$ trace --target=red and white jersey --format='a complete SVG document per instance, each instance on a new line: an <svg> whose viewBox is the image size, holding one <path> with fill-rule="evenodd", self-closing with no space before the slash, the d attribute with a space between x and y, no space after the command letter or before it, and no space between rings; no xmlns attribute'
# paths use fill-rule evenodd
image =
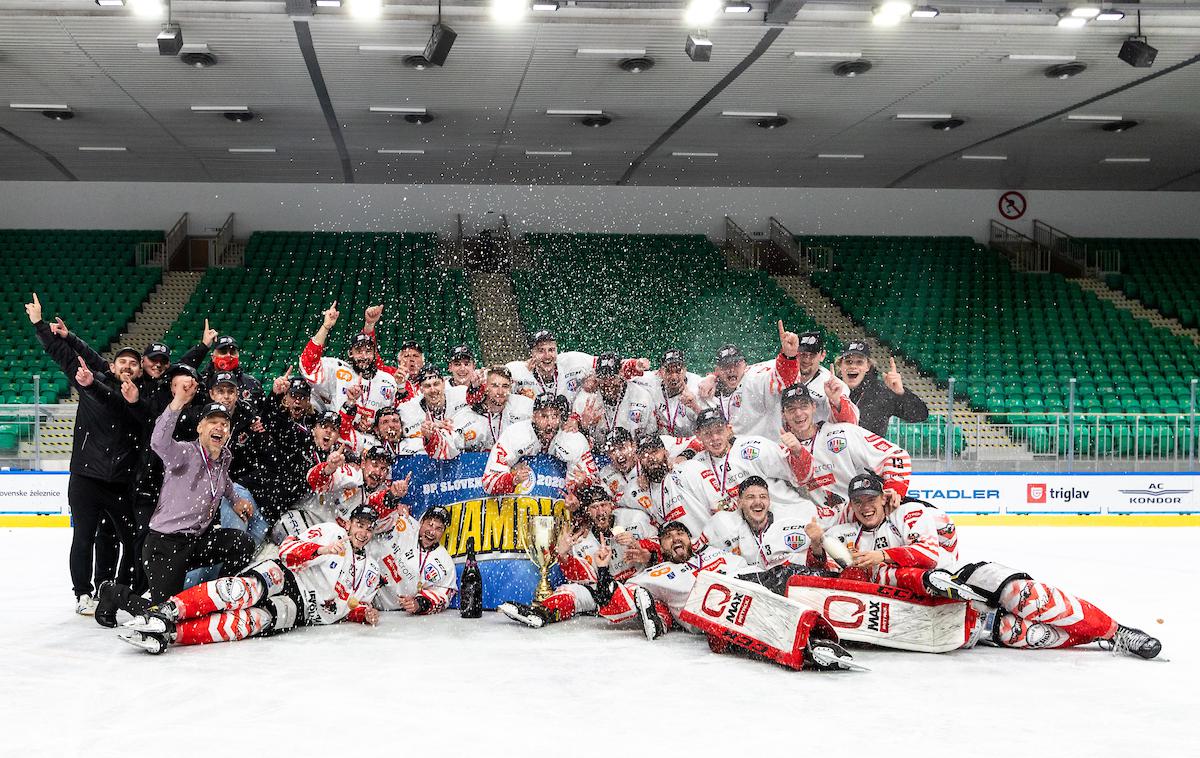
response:
<svg viewBox="0 0 1200 758"><path fill-rule="evenodd" d="M896 585L896 568L955 569L959 563L957 552L950 552L943 547L938 531L938 525L943 520L934 513L935 509L911 501L902 504L873 529L869 529L860 524L848 507L841 516L838 524L828 529L827 534L848 547L852 547L861 552L880 550L888 557L889 563L874 569L869 579L881 584Z"/></svg>
<svg viewBox="0 0 1200 758"><path fill-rule="evenodd" d="M891 442L855 424L834 423L820 425L814 437L801 442L810 455L806 460L803 456L788 456L797 480L803 482L811 498L823 513L841 509L847 503L847 489L851 478L869 469L882 477L886 488L894 490L902 497L907 493L911 471L911 458L908 452Z"/></svg>
<svg viewBox="0 0 1200 758"><path fill-rule="evenodd" d="M394 528L386 533L377 535L368 545L368 553L380 564L384 576L383 585L375 598L375 606L381 610L399 610L401 597L424 596L431 604L430 614L444 610L457 592L457 576L455 564L445 547L439 544L431 550L423 550L419 543L419 521L411 516L406 515L397 519Z"/></svg>
<svg viewBox="0 0 1200 758"><path fill-rule="evenodd" d="M449 420L445 408L435 411L427 410L423 396L418 396L413 399L400 405L398 411L403 427L404 440L401 444L401 455L421 455L428 454L427 448L421 428L425 421Z"/></svg>
<svg viewBox="0 0 1200 758"><path fill-rule="evenodd" d="M355 507L363 502L363 478L360 468L351 464L345 464L327 473L325 463L318 463L310 468L306 477L311 493L299 500L294 507L307 511L320 522L336 522L339 518L344 522Z"/></svg>
<svg viewBox="0 0 1200 758"><path fill-rule="evenodd" d="M510 362L506 366L512 376L512 391L533 399L538 395L546 393L563 395L571 405L581 389L585 378L594 374L595 356L582 352L568 351L558 353L556 370L551 377L543 377L530 369L526 361L520 360Z"/></svg>
<svg viewBox="0 0 1200 758"><path fill-rule="evenodd" d="M746 478L756 475L767 480L772 505L799 505L807 499L790 463L786 449L776 441L762 437L738 435L726 455L715 459L708 452L700 452L691 460L678 467L679 475L691 494L706 505L710 513L726 510L735 510L738 486Z"/></svg>
<svg viewBox="0 0 1200 758"><path fill-rule="evenodd" d="M631 563L626 559L626 548L617 542L615 537L623 532L629 534L654 555L659 549L657 542L658 531L652 526L645 512L627 508L616 508L613 512L612 534L606 536L606 541L613 554L609 564L609 572L614 579L623 582L642 568ZM595 555L601 545L594 529L582 540L573 546L568 556L558 561L568 582L594 584L597 578Z"/></svg>
<svg viewBox="0 0 1200 758"><path fill-rule="evenodd" d="M523 395L511 394L503 410L494 414L481 405L469 406L459 411L453 418L453 430L438 430L438 442L434 448L433 457L441 459L456 458L461 452L490 450L504 430L513 424L529 420L532 415L533 402Z"/></svg>
<svg viewBox="0 0 1200 758"><path fill-rule="evenodd" d="M516 491L511 472L512 468L522 459L544 453L561 461L566 467L567 486L572 489L584 483L596 481L598 473L587 439L578 432L559 431L544 449L535 432L531 420L513 424L504 430L490 452L482 479L483 489L490 494L506 494Z"/></svg>
<svg viewBox="0 0 1200 758"><path fill-rule="evenodd" d="M678 521L687 526L693 538L694 544L702 544L703 531L712 515L708 505L691 494L686 487L677 471L669 471L663 482L650 482L648 487L650 504L648 515L653 525L659 529L669 522ZM638 504L642 506L642 500L639 496Z"/></svg>
<svg viewBox="0 0 1200 758"><path fill-rule="evenodd" d="M356 385L362 386L362 394L357 403L357 413L373 419L375 411L381 408L394 406L398 397L398 387L396 378L387 372L379 371L371 379L365 379L356 372L351 364L341 359L323 356L324 346L318 345L310 340L301 354L300 363L302 375L312 387L311 401L317 411L340 411L344 405L349 387Z"/></svg>
<svg viewBox="0 0 1200 758"><path fill-rule="evenodd" d="M679 616L694 585L696 576L701 571L713 571L717 573L734 576L754 571L742 557L710 546L701 546L687 563L665 561L642 570L629 579L628 586L644 587L654 599L665 604L670 610L672 615L683 628L692 633L700 633L695 627L679 621Z"/></svg>
<svg viewBox="0 0 1200 758"><path fill-rule="evenodd" d="M365 608L372 603L380 586L382 578L378 564L364 552L354 551L348 544L343 554L318 555L319 548L347 538L346 530L334 523L322 523L310 528L300 537L290 536L284 539L279 548L279 558L294 576L301 596L303 620L309 624L332 624L344 618L361 605Z"/></svg>
<svg viewBox="0 0 1200 758"><path fill-rule="evenodd" d="M842 393L844 405L841 413L834 414L825 393L825 384L831 378L836 378L825 366L818 366L818 370L811 380L803 381L797 378L797 382L805 386L815 401L814 421L822 423L842 422L858 424L859 412L857 406L849 400L850 388L839 378L835 379L842 387Z"/></svg>
<svg viewBox="0 0 1200 758"><path fill-rule="evenodd" d="M595 449L602 449L607 435L617 428L623 428L630 432L635 440L644 435L655 433L657 428L653 413L653 402L649 394L641 387L627 382L623 392L616 403L609 403L599 391L594 393L583 391L579 392L574 401L572 409L575 414L582 415L589 406L600 411L601 419L594 427L585 431Z"/></svg>
<svg viewBox="0 0 1200 758"><path fill-rule="evenodd" d="M766 528L760 533L751 528L741 512L721 512L714 515L704 530L704 541L712 546L741 556L751 565L763 568L771 568L786 563L807 565L810 542L804 527L816 516L816 510L810 502L803 505L771 505Z"/></svg>
<svg viewBox="0 0 1200 758"><path fill-rule="evenodd" d="M451 377L445 377L446 415L448 418L452 418L462 410L470 406L468 399L469 386L451 384Z"/></svg>
<svg viewBox="0 0 1200 758"><path fill-rule="evenodd" d="M778 439L781 427L781 415L780 398L783 389L790 384L789 377L795 374L795 361L788 362L789 374L781 374L779 368L785 359L781 357L774 362L759 363L749 366L738 385L726 394L722 394L719 387L712 398L697 398L701 407L719 407L737 435L751 435Z"/></svg>
<svg viewBox="0 0 1200 758"><path fill-rule="evenodd" d="M652 507L647 489L642 488L638 481L640 469L636 465L627 473L623 473L618 470L610 463L600 470L598 476L600 484L609 494L616 505L622 508L631 508L648 513Z"/></svg>
<svg viewBox="0 0 1200 758"><path fill-rule="evenodd" d="M343 413L343 421L340 438L347 449L353 451L355 455L360 456L369 448L380 443L377 437L370 433L360 431L347 421L347 417Z"/></svg>
<svg viewBox="0 0 1200 758"><path fill-rule="evenodd" d="M665 434L680 437L688 437L694 434L694 423L698 412L684 405L679 396L667 397L659 372L650 372L629 381L639 385L649 393L652 403L653 414L659 431ZM694 373L686 372L686 387L695 397L699 397L700 383L704 378Z"/></svg>

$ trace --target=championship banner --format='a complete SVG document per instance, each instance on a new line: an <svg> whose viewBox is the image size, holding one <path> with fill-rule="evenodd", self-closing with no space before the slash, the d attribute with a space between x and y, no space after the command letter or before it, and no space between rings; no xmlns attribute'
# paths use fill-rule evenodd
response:
<svg viewBox="0 0 1200 758"><path fill-rule="evenodd" d="M438 461L425 456L405 456L398 458L393 468L393 479L402 479L411 474L410 489L404 500L417 519L428 508L437 505L447 507L451 518L442 542L457 564L460 579L469 541L473 541L484 586L483 605L490 610L507 601L530 603L539 578L538 570L527 557L518 537L518 524L529 515L552 515L568 519L563 493L566 484L565 468L561 462L546 455L524 460L531 468L532 478L516 494L497 496L485 494L481 481L488 457L487 453L464 453L451 461ZM556 563L548 576L553 587L563 582ZM456 598L451 607L458 607Z"/></svg>

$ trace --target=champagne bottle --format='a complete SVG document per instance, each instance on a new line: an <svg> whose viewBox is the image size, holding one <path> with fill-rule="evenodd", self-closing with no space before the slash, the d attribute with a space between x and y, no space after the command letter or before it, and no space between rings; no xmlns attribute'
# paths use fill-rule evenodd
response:
<svg viewBox="0 0 1200 758"><path fill-rule="evenodd" d="M467 560L460 581L460 614L462 618L481 618L483 607L483 584L475 553L474 539L468 539L467 544Z"/></svg>

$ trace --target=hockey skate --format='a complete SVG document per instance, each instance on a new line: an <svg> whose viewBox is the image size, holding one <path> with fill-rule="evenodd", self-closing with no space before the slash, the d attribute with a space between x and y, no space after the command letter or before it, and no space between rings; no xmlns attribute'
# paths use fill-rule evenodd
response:
<svg viewBox="0 0 1200 758"><path fill-rule="evenodd" d="M541 607L511 602L505 602L498 606L496 610L513 620L524 624L532 628L540 628L557 620L552 613Z"/></svg>
<svg viewBox="0 0 1200 758"><path fill-rule="evenodd" d="M1157 657L1161 651L1161 642L1157 639L1138 629L1123 626L1118 624L1117 630L1111 640L1101 640L1100 644L1102 648L1109 650L1114 654L1124 654L1149 660Z"/></svg>
<svg viewBox="0 0 1200 758"><path fill-rule="evenodd" d="M806 658L812 663L812 669L824 671L842 670L871 671L868 667L854 661L852 655L839 644L828 640L812 640L805 651Z"/></svg>
<svg viewBox="0 0 1200 758"><path fill-rule="evenodd" d="M77 595L77 603L75 611L78 615L89 616L94 615L96 607L96 602L90 594Z"/></svg>
<svg viewBox="0 0 1200 758"><path fill-rule="evenodd" d="M163 634L174 631L174 623L164 614L156 606L122 624L122 629L137 632L153 634Z"/></svg>
<svg viewBox="0 0 1200 758"><path fill-rule="evenodd" d="M656 608L653 598L645 588L639 587L634 590L634 602L643 627L644 634L648 640L654 640L666 633L666 626Z"/></svg>
<svg viewBox="0 0 1200 758"><path fill-rule="evenodd" d="M935 569L925 572L922 576L922 584L928 594L933 597L944 598L956 600L986 602L986 598L964 584L957 582L951 573L943 569Z"/></svg>
<svg viewBox="0 0 1200 758"><path fill-rule="evenodd" d="M164 652L169 643L168 635L164 634L128 630L124 628L118 631L118 635L121 640L150 654L157 655Z"/></svg>

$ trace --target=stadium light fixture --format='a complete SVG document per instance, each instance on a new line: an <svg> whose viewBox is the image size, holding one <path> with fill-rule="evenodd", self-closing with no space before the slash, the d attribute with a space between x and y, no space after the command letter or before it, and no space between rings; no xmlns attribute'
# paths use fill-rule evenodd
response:
<svg viewBox="0 0 1200 758"><path fill-rule="evenodd" d="M732 3L726 3L724 7L724 13L729 14L744 14L752 12L752 7L750 3L738 2L734 2Z"/></svg>
<svg viewBox="0 0 1200 758"><path fill-rule="evenodd" d="M1016 62L1017 61L1046 62L1072 62L1077 59L1077 55L1059 54L1010 54L1005 56L1005 60Z"/></svg>
<svg viewBox="0 0 1200 758"><path fill-rule="evenodd" d="M894 116L894 120L925 121L941 121L948 120L953 118L953 114L945 113L899 113Z"/></svg>
<svg viewBox="0 0 1200 758"><path fill-rule="evenodd" d="M526 150L524 155L534 157L540 156L545 157L565 157L570 156L574 153L571 151L561 151L539 150Z"/></svg>
<svg viewBox="0 0 1200 758"><path fill-rule="evenodd" d="M126 152L128 147L121 146L79 146L77 150L84 152Z"/></svg>
<svg viewBox="0 0 1200 758"><path fill-rule="evenodd" d="M65 104L44 104L22 103L9 103L10 109L21 111L71 111L70 106Z"/></svg>
<svg viewBox="0 0 1200 758"><path fill-rule="evenodd" d="M95 0L95 4L101 7L125 7L125 0Z"/></svg>
<svg viewBox="0 0 1200 758"><path fill-rule="evenodd" d="M919 6L913 9L910 14L910 17L915 18L934 18L940 15L940 11L936 8L932 6L924 5L926 6Z"/></svg>
<svg viewBox="0 0 1200 758"><path fill-rule="evenodd" d="M719 153L715 152L705 152L683 151L674 151L670 154L674 157L697 158L714 158L719 157Z"/></svg>
<svg viewBox="0 0 1200 758"><path fill-rule="evenodd" d="M1005 155L970 154L961 154L960 159L964 160L987 161L1003 161L1007 160L1007 156Z"/></svg>
<svg viewBox="0 0 1200 758"><path fill-rule="evenodd" d="M164 8L164 4L162 0L130 0L130 5L135 15L148 18L160 18L163 14Z"/></svg>
<svg viewBox="0 0 1200 758"><path fill-rule="evenodd" d="M491 16L496 22L504 24L509 24L518 22L527 12L529 7L527 0L491 0Z"/></svg>
<svg viewBox="0 0 1200 758"><path fill-rule="evenodd" d="M343 4L342 0L315 0L314 5L318 7L341 8Z"/></svg>
<svg viewBox="0 0 1200 758"><path fill-rule="evenodd" d="M367 20L378 19L382 14L383 8L383 4L382 0L349 0L349 8L351 15L360 19Z"/></svg>
<svg viewBox="0 0 1200 758"><path fill-rule="evenodd" d="M713 21L722 9L722 3L718 0L690 0L685 10L684 19L689 26L696 26L703 27Z"/></svg>
<svg viewBox="0 0 1200 758"><path fill-rule="evenodd" d="M276 148L272 147L259 147L255 148L229 148L227 152L238 154L272 154L276 152Z"/></svg>
<svg viewBox="0 0 1200 758"><path fill-rule="evenodd" d="M1094 6L1079 6L1071 8L1070 13L1071 16L1079 18L1091 19L1096 18L1101 12L1101 8Z"/></svg>
<svg viewBox="0 0 1200 758"><path fill-rule="evenodd" d="M382 148L377 150L377 154L391 154L414 155L423 155L426 151L423 149L404 149Z"/></svg>
<svg viewBox="0 0 1200 758"><path fill-rule="evenodd" d="M534 2L531 7L534 12L554 12L560 9L560 3L556 2Z"/></svg>
<svg viewBox="0 0 1200 758"><path fill-rule="evenodd" d="M1148 163L1152 160L1148 157L1106 157L1101 161L1102 163L1117 164Z"/></svg>
<svg viewBox="0 0 1200 758"><path fill-rule="evenodd" d="M1065 117L1067 121L1100 123L1111 122L1118 122L1125 119L1120 115L1084 114L1070 114Z"/></svg>
<svg viewBox="0 0 1200 758"><path fill-rule="evenodd" d="M792 55L796 58L826 58L842 60L860 59L863 55L862 51L854 52L815 51L814 51L794 51Z"/></svg>
<svg viewBox="0 0 1200 758"><path fill-rule="evenodd" d="M720 115L723 117L738 118L773 118L779 115L777 111L730 111L722 111Z"/></svg>
<svg viewBox="0 0 1200 758"><path fill-rule="evenodd" d="M1106 22L1120 21L1124 19L1126 14L1122 11L1110 8L1104 9L1095 17L1095 20Z"/></svg>
<svg viewBox="0 0 1200 758"><path fill-rule="evenodd" d="M427 114L427 108L414 106L369 106L369 112L373 113L394 114Z"/></svg>
<svg viewBox="0 0 1200 758"><path fill-rule="evenodd" d="M545 115L553 117L576 117L599 116L605 115L603 110L595 109L546 109Z"/></svg>
<svg viewBox="0 0 1200 758"><path fill-rule="evenodd" d="M873 8L872 25L887 27L898 25L904 17L908 16L913 10L912 4L901 0L889 0Z"/></svg>
<svg viewBox="0 0 1200 758"><path fill-rule="evenodd" d="M1071 29L1080 29L1084 27L1090 19L1072 15L1069 13L1060 13L1057 23L1058 28Z"/></svg>

